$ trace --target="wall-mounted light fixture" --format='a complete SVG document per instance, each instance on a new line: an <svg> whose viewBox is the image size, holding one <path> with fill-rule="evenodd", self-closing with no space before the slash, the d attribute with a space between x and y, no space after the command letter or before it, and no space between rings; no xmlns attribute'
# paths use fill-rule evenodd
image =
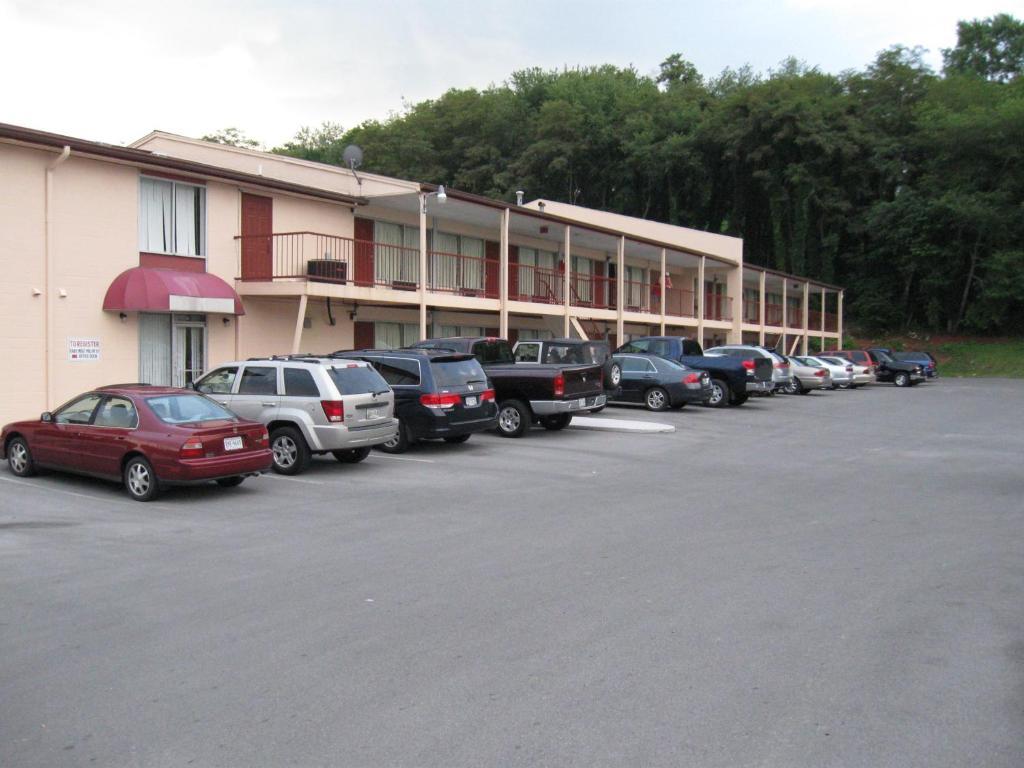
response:
<svg viewBox="0 0 1024 768"><path fill-rule="evenodd" d="M126 322L128 315L124 312L120 312L119 314L119 318L122 323Z"/></svg>
<svg viewBox="0 0 1024 768"><path fill-rule="evenodd" d="M427 199L431 197L436 197L438 203L443 204L447 201L447 196L444 185L440 185L435 192L427 193L423 195L422 200L421 212L426 215L427 211Z"/></svg>
<svg viewBox="0 0 1024 768"><path fill-rule="evenodd" d="M230 317L226 316L222 318L222 322L225 327L229 326L231 322Z"/></svg>
<svg viewBox="0 0 1024 768"><path fill-rule="evenodd" d="M33 288L32 291L32 295L35 297L42 295L42 290L38 288Z"/></svg>

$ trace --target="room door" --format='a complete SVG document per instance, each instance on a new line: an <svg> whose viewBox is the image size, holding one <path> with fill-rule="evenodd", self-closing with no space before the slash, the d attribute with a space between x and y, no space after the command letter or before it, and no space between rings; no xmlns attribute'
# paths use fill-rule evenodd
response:
<svg viewBox="0 0 1024 768"><path fill-rule="evenodd" d="M173 327L172 344L172 386L184 387L199 379L205 371L206 345L205 321L195 320L180 320L175 318Z"/></svg>
<svg viewBox="0 0 1024 768"><path fill-rule="evenodd" d="M242 193L241 235L241 276L243 280L271 280L274 275L272 231L272 198Z"/></svg>

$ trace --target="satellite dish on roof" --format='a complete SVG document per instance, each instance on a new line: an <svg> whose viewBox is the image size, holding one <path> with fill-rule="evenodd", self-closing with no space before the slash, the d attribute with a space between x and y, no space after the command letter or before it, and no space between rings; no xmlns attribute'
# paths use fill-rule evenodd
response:
<svg viewBox="0 0 1024 768"><path fill-rule="evenodd" d="M346 147L343 152L343 163L353 171L361 166L363 159L363 152L359 146L353 144Z"/></svg>

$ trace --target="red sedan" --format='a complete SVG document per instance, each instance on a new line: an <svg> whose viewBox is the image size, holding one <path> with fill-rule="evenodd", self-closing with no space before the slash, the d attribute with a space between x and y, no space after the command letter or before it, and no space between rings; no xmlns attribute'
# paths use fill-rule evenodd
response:
<svg viewBox="0 0 1024 768"><path fill-rule="evenodd" d="M173 388L142 385L107 386L76 397L53 412L44 412L39 420L16 422L5 426L0 434L0 446L12 472L20 478L34 474L37 468L53 468L122 482L132 498L147 502L156 496L163 485L181 485L215 481L223 487L238 486L246 477L270 470L272 459L266 427L258 423L246 421L199 393Z"/></svg>

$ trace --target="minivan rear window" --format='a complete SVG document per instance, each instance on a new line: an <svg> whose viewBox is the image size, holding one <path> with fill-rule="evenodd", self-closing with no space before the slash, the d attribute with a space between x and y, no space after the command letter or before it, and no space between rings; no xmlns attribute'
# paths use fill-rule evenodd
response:
<svg viewBox="0 0 1024 768"><path fill-rule="evenodd" d="M430 366L435 383L438 388L446 388L463 386L470 383L486 384L486 374L477 359L469 358L455 361L433 361Z"/></svg>
<svg viewBox="0 0 1024 768"><path fill-rule="evenodd" d="M391 389L387 383L376 370L369 366L358 366L348 367L342 366L329 368L329 373L341 395L347 395L362 394L374 392L386 392Z"/></svg>

